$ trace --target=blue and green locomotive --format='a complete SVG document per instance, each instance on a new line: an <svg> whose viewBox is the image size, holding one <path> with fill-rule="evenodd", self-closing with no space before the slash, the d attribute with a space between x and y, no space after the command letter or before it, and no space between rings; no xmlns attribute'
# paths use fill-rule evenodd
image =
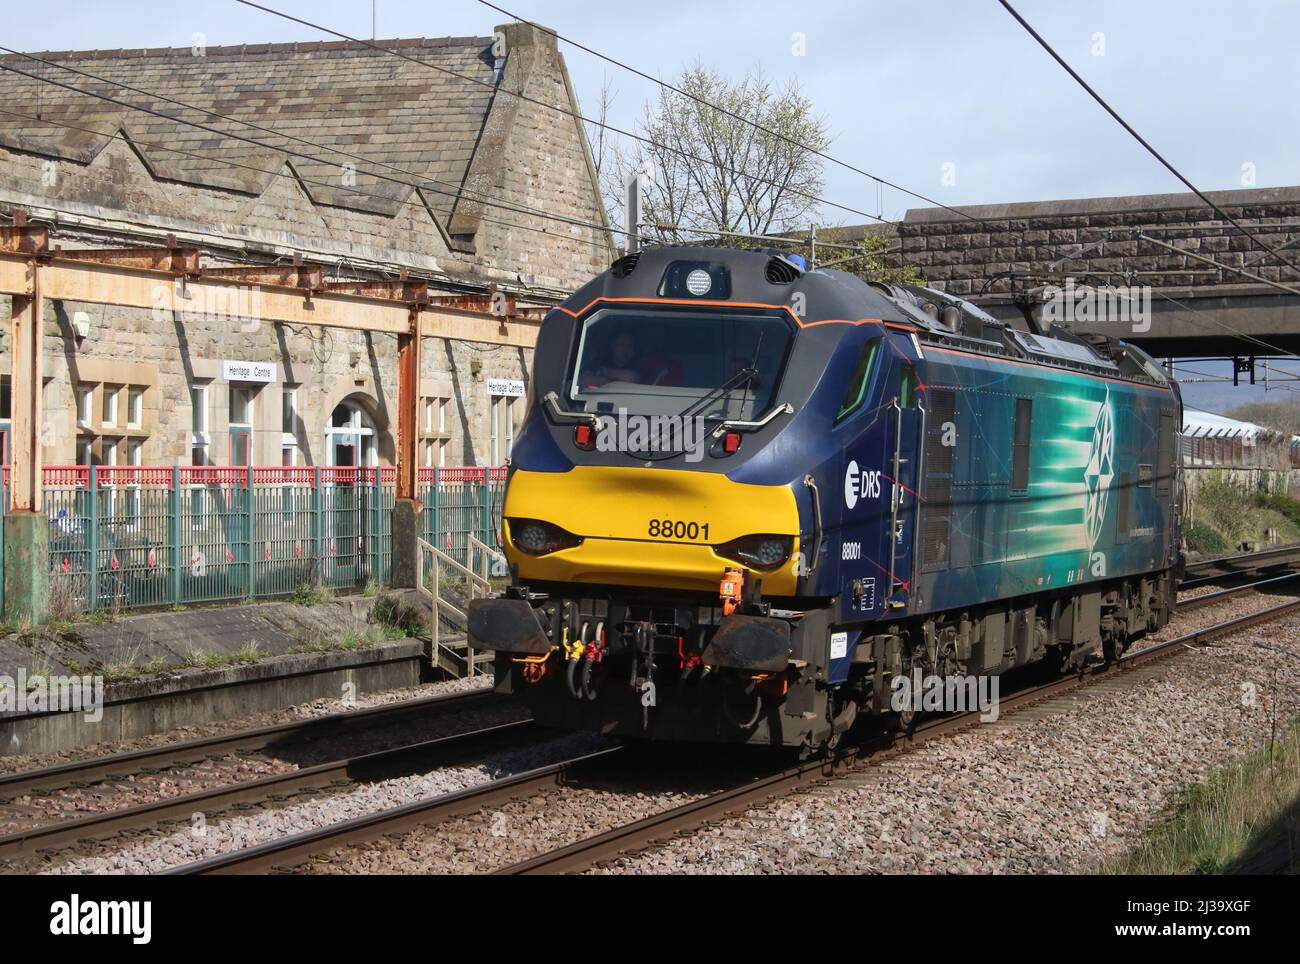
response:
<svg viewBox="0 0 1300 964"><path fill-rule="evenodd" d="M1135 635L1166 623L1175 604L1182 481L1175 449L1182 407L1176 384L1142 351L1119 340L1011 328L964 301L922 287L869 284L845 272L812 269L774 252L667 246L625 256L548 315L539 333L527 416L514 448L504 503L504 539L512 585L496 598L474 601L469 617L473 644L496 651L497 687L518 694L541 722L631 736L818 747L837 738L860 713L889 713L893 681L914 674L986 676L1045 659L1065 669L1116 656Z"/></svg>

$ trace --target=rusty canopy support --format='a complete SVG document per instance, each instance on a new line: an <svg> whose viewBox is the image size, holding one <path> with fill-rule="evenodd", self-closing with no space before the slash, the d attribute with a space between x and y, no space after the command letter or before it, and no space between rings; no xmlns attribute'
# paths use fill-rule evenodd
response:
<svg viewBox="0 0 1300 964"><path fill-rule="evenodd" d="M300 263L203 268L198 248L182 247L169 235L166 247L50 250L47 228L28 224L21 212L16 212L13 226L0 228L0 294L12 295L12 507L15 512L39 513L41 506L42 301L46 299L151 310L159 323L173 324L215 315L232 319L396 334L398 338L397 505L393 530L410 536L402 571L412 570L417 522L417 452L421 338L434 337L522 348L535 346L544 306L522 306L493 288L486 296L430 294L428 281L408 277L405 271L394 280L327 281L325 267Z"/></svg>
<svg viewBox="0 0 1300 964"><path fill-rule="evenodd" d="M196 248L171 247L167 248L122 248L73 250L65 251L58 247L52 255L65 260L169 272L180 275L193 275L199 272L200 251Z"/></svg>
<svg viewBox="0 0 1300 964"><path fill-rule="evenodd" d="M416 501L414 508L418 512L417 485L417 451L419 394L421 362L421 337L417 334L419 310L413 307L411 311L412 319L411 332L398 337L398 424L396 454L396 499Z"/></svg>
<svg viewBox="0 0 1300 964"><path fill-rule="evenodd" d="M41 271L37 259L26 261L24 291L14 293L11 320L11 505L14 512L35 512L41 510L41 435L42 343L43 297Z"/></svg>
<svg viewBox="0 0 1300 964"><path fill-rule="evenodd" d="M262 265L210 268L203 269L201 273L203 278L235 281L241 284L319 290L324 287L324 270L322 266L295 264L291 265Z"/></svg>
<svg viewBox="0 0 1300 964"><path fill-rule="evenodd" d="M45 227L28 225L25 218L20 218L16 212L13 226L0 227L0 252L40 255L47 254L49 250L48 232Z"/></svg>
<svg viewBox="0 0 1300 964"><path fill-rule="evenodd" d="M107 264L89 257L90 252L53 252L42 260L43 292L48 299L149 309L183 319L190 314L211 312L215 305L230 313L229 306L238 306L236 314L251 314L261 321L404 334L412 329L411 307L422 307L419 316L421 335L526 348L534 347L540 319L534 316L511 318L484 311L439 306L423 301L424 281L394 281L314 284L316 269L308 267L203 269L195 274L112 263L112 250L105 250ZM39 242L39 237L15 234L15 228L6 228L8 240L0 234L0 294L20 296L28 292L30 255L13 250L17 237ZM295 283L288 285L270 283L281 279ZM173 250L163 249L169 264Z"/></svg>

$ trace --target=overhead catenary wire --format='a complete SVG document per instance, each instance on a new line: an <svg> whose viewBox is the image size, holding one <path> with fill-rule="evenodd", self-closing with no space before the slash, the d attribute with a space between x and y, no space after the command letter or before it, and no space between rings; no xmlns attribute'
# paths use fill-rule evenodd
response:
<svg viewBox="0 0 1300 964"><path fill-rule="evenodd" d="M1172 244L1154 238L1142 232L1138 234L1139 238L1155 244L1184 256L1203 262L1221 270L1235 273L1247 278L1282 290L1291 294L1300 295L1300 290L1293 286L1277 281L1273 281L1262 276L1231 265L1225 264L1209 257L1180 248Z"/></svg>
<svg viewBox="0 0 1300 964"><path fill-rule="evenodd" d="M1144 239L1163 246L1177 253L1197 258L1220 269L1238 273L1263 283L1270 284L1292 293L1300 293L1297 289L1287 286L1275 283L1256 275L1245 272L1230 265L1225 265L1207 258L1202 257L1190 252L1183 251L1175 246L1166 244L1148 236L1143 235ZM524 207L517 207L495 203L489 200L484 200L485 206L495 207L514 212L539 217L544 217L553 220L562 220L566 223L573 224L577 223L581 225L598 231L605 230L611 230L606 226L599 225L592 222L578 222L573 219L561 218L531 209ZM323 150L327 150L333 153L349 156L348 153L326 145L321 145L281 132L266 128L261 128L257 125L244 121L232 118L222 118L238 124L255 129L259 129L279 137L282 137L308 144ZM26 115L13 111L5 111L9 113L30 118L28 119L40 120L70 129L75 129L103 136L118 136L118 132L114 131L111 135L103 131L97 131L86 128L79 128L73 125L63 124L52 120L48 118L36 118L31 115ZM180 154L186 155L205 160L213 160L213 158L180 149L157 144L151 145L146 142L142 142L137 139L131 138L132 141L143 146L150 146ZM1260 345L1271 350L1282 352L1283 350L1277 347L1252 336L1241 335L1229 326L1223 325L1221 326L1242 338L1255 342ZM293 175L284 174L280 172L273 172L247 165L240 164L232 161L225 161L223 162L235 167L242 167L246 169L274 176L292 177ZM211 130L212 129L179 118L175 118L168 115L153 111L148 112L180 123ZM496 221L492 223L499 223L511 227L516 227L525 230L541 231L543 233L549 233L542 229L534 228L529 226L506 221ZM42 84L49 83L67 88L74 91L79 89L58 82L48 78L36 77ZM130 88L115 81L107 80L100 78L103 82L113 84L128 89L132 89L136 91L150 96L150 92L144 91L140 91L134 88ZM395 168L391 165L387 165L377 161L373 161L363 158L359 158L369 164L373 164L389 168L395 170L402 170L399 168ZM423 189L428 189L427 185L417 184L409 184L409 182L399 181L394 178L387 178L387 180L394 181L418 188ZM197 111L202 111L214 116L222 116L220 115L214 115L213 112L189 105L181 105L189 109ZM266 145L254 140L244 138L240 138L255 144L259 144L259 146L266 146L276 150L282 150L274 145ZM337 188L337 185L333 185L326 182L312 181L309 179L303 179L308 183L314 183L333 188ZM584 239L575 239L570 235L570 240L578 240L591 245L602 246L595 242L587 241ZM133 110L144 110L137 105L130 104L122 105ZM339 189L352 194L364 194L367 192L343 189ZM441 191L435 189L435 193L446 194L452 196L457 196L453 192ZM1164 295L1160 296L1176 304L1182 304ZM91 96L102 96L90 91L81 91ZM313 160L321 161L322 159L299 154ZM67 65L59 64L52 65L68 69ZM228 132L214 131L219 134L225 134ZM409 200L400 203L404 204L413 202ZM492 221L494 219L484 218L484 220ZM42 63L51 63L47 61L39 61ZM1203 374L1205 373L1194 372L1194 374ZM798 239L789 239L792 241L798 241ZM359 155L349 155L355 157L359 157ZM382 175L374 175L377 177L382 177ZM704 233L715 233L713 232L701 232ZM17 71L20 73L26 73L22 71ZM40 60L38 57L33 59ZM433 183L439 183L434 180ZM1183 304L1182 307L1187 308Z"/></svg>
<svg viewBox="0 0 1300 964"><path fill-rule="evenodd" d="M1268 280L1253 274L1182 249L1146 235L1144 226L1130 229L1141 238L1184 255L1208 262L1219 269L1235 272L1296 294L1300 291ZM1246 333L1218 319L1208 319L1240 341L1289 357L1296 353ZM981 291L982 295L997 279L1018 277L1031 278L1062 277L1062 272L1049 270L1045 272L1026 270L999 273L988 278ZM1081 276L1085 281L1091 277L1117 276L1131 281L1134 273L1110 270L1104 271L1084 272ZM1193 315L1198 314L1195 309L1155 288L1150 288L1153 294ZM1060 258L1049 267L1059 266L1084 254L1082 249L1077 255ZM1205 323L1189 318L1188 323L1200 328L1209 328ZM1114 289L1114 285L1107 281L1102 286ZM1159 274L1182 273L1174 271L1160 271ZM1067 278L1078 276L1066 273Z"/></svg>
<svg viewBox="0 0 1300 964"><path fill-rule="evenodd" d="M524 23L574 47L692 101L749 126L764 134L774 137L845 169L863 176L880 185L886 186L912 197L978 223L984 220L895 183L818 149L811 148L784 134L672 84L542 25L487 0L476 1L516 21ZM877 220L884 221L883 217L874 216Z"/></svg>
<svg viewBox="0 0 1300 964"><path fill-rule="evenodd" d="M475 84L533 105L626 137L636 141L734 174L748 177L759 183L780 188L805 199L879 222L889 224L895 223L865 211L796 189L772 179L748 174L725 165L719 165L709 159L599 120L587 117L580 112L518 92L505 90L494 83L456 71L450 68L411 56L391 47L352 36L321 24L248 0L234 0L241 4L321 32L351 43L355 43L389 56Z"/></svg>
<svg viewBox="0 0 1300 964"><path fill-rule="evenodd" d="M1007 11L1056 62L1130 135L1185 186L1221 217L1253 242L1275 257L1282 264L1294 267L1278 250L1267 244L1231 216L1199 189L1155 148L1096 91L1007 0L997 0Z"/></svg>
<svg viewBox="0 0 1300 964"><path fill-rule="evenodd" d="M337 163L320 157L230 131L225 131L204 123L183 118L51 78L45 78L0 61L0 68L46 84L54 85L75 93L96 98L123 108L137 111L223 137L227 137L272 151L331 166ZM603 233L627 234L628 232L606 225L482 198L472 197L468 199L487 206L586 228ZM357 167L358 172L418 190L431 190L435 193L456 197L462 196L458 192L430 186L445 182L429 179L412 181ZM200 108L192 109L248 126L246 122L228 118ZM27 57L31 56L0 45L0 51ZM336 150L327 146L306 142L322 150ZM276 136L292 137L270 129L266 129ZM239 166L235 162L220 160L224 165ZM210 156L196 155L205 160L219 160ZM407 174L417 178L422 177L406 170ZM56 123L45 118L40 118L41 122ZM344 190L336 185L324 184L329 187Z"/></svg>
<svg viewBox="0 0 1300 964"><path fill-rule="evenodd" d="M231 160L221 159L222 163L234 168L275 177L285 178L305 184L326 187L350 194L373 198L374 194L352 188L343 188L330 183L281 171L275 171ZM0 113L37 121L70 130L115 139L123 136L117 131L104 131L25 113L8 108L0 108ZM205 161L218 160L212 156L133 137L121 137L124 143L178 154ZM481 217L484 221L522 230L557 236L546 229L504 220L487 217ZM562 234L566 239L602 249L607 248L603 243ZM415 200L409 198L398 203L400 207L417 204ZM339 262L348 261L345 257Z"/></svg>
<svg viewBox="0 0 1300 964"><path fill-rule="evenodd" d="M363 163L410 176L418 180L412 182L353 165L356 171L383 180L457 199L463 197L486 206L590 229L604 234L615 233L652 244L661 241L655 237L603 224L554 214L521 204L503 204L482 192L424 176L394 165L249 121L223 114L162 94L99 75L71 65L0 46L0 51L25 58L41 65L62 69L94 81L171 104L181 108ZM83 95L97 98L129 110L133 110L306 160L332 165L338 162L213 127L116 98L102 93L37 75L0 62L0 68ZM257 167L155 144L156 148L266 174L276 174ZM347 189L334 184L303 177L301 181L360 196L380 197L374 193ZM49 118L19 114L39 121L110 137L106 132L95 131L60 123ZM518 223L481 217L486 221L557 236L551 232ZM775 236L765 236L761 239L774 243L805 243L800 239L785 239ZM728 232L683 228L686 233L708 235ZM589 245L604 248L603 244L582 239L574 239ZM134 143L149 146L147 142L131 138Z"/></svg>
<svg viewBox="0 0 1300 964"><path fill-rule="evenodd" d="M368 164L373 164L399 171L403 169L377 161L373 161L328 145L322 145L311 141L235 118L231 118L181 101L95 75L71 66L0 47L0 49L19 56L25 57L41 64L68 70L95 80L148 96L154 96L187 109L217 117L227 121L284 138L342 155L357 158ZM278 145L270 144L232 132L222 131L203 124L123 101L95 91L86 90L49 78L40 76L0 63L1 67L36 80L42 84L51 84L88 96L92 96L131 110L135 110L222 136L228 136L247 143L322 163L330 164L335 163L315 156L289 150ZM559 221L567 224L585 227L598 232L614 231L621 234L629 233L608 226L539 211L523 206L508 205L488 199L484 196L480 202L487 206L535 217ZM430 187L429 184L444 183L430 178L427 184L415 183L368 171L374 177L401 184L420 190L431 190L435 193L456 197L462 196L459 193ZM1292 293L1300 294L1300 290L1275 283L1256 275L1241 271L1230 265L1224 265L1205 258L1199 258L1221 269L1241 273L1253 279L1282 288ZM106 137L118 135L116 131L112 134L58 122L45 117L39 118L13 111L6 112L72 129L80 130ZM1238 337L1283 354L1291 354L1276 346L1251 336L1240 333L1223 323L1219 323L1224 328ZM163 145L152 145L130 137L130 140L143 146L151 146L204 160L216 160L215 158ZM511 221L498 220L484 217L483 220L509 227L555 235L545 230ZM222 163L273 176L294 177L291 175L271 171L223 159ZM353 194L365 195L366 192L341 188L333 184L302 178L307 183L312 183ZM580 238L574 238L571 234L560 236L589 245L604 248L603 244ZM802 243L801 239L794 238L786 239L768 237L764 240L775 241L788 240L792 243ZM1177 252L1194 257L1200 257L1170 245L1164 245ZM1188 307L1164 295L1160 296L1185 309ZM416 60L414 62L435 68L435 65ZM1144 238L1157 244L1164 244L1155 238ZM701 230L693 233L710 234L718 233ZM658 239L644 237L643 240L653 242ZM477 193L465 189L464 193L470 194ZM412 203L409 199L398 204ZM260 6L256 4L248 4L252 6Z"/></svg>
<svg viewBox="0 0 1300 964"><path fill-rule="evenodd" d="M1214 318L1208 320L1226 331L1233 337L1248 344L1265 348L1283 357L1294 357L1295 353L1252 335L1242 332L1238 329ZM1155 295L1171 303L1192 315L1199 314L1196 310L1178 300L1155 289L1151 289ZM1187 323L1204 329L1208 327L1207 323L1188 317Z"/></svg>

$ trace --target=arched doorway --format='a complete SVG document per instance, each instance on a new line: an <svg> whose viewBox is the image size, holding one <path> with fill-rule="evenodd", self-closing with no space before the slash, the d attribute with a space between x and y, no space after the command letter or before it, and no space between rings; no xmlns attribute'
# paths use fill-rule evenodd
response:
<svg viewBox="0 0 1300 964"><path fill-rule="evenodd" d="M326 464L332 466L376 466L378 462L377 439L373 420L359 404L345 399L334 408L325 431Z"/></svg>
<svg viewBox="0 0 1300 964"><path fill-rule="evenodd" d="M335 586L362 586L370 579L379 577L379 560L372 555L372 537L377 529L376 508L381 501L378 473L372 478L355 472L330 472L322 493L323 507L329 520L330 549L329 582ZM378 465L377 437L373 420L357 401L344 399L333 409L325 430L326 465L338 468L373 467Z"/></svg>

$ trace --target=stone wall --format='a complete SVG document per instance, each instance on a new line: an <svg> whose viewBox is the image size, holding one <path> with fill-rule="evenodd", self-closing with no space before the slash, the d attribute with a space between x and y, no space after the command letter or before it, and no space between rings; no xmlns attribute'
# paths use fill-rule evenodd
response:
<svg viewBox="0 0 1300 964"><path fill-rule="evenodd" d="M523 24L501 26L508 52L498 92L490 98L474 83L445 119L422 117L419 121L462 141L411 146L441 150L441 165L467 170L465 190L458 199L416 191L395 207L323 204L321 184L303 182L300 163L267 151L262 173L232 171L228 187L164 178L121 136L95 150L78 142L59 144L59 154L0 147L0 212L22 209L51 227L52 240L69 247L160 243L167 233L205 250L204 265L267 261L293 253L326 266L330 280L396 275L399 269L448 282L503 286L521 296L557 297L605 269L615 252L606 232L479 203L484 196L509 207L538 209L599 226L606 221L590 160L566 68L553 36ZM251 462L279 466L287 447L298 465L329 464L326 429L339 403L355 404L375 431L378 464L393 462L396 427L396 336L214 318L175 319L165 314L70 302L45 302L43 462L64 465L86 457L97 463L189 464L193 456L191 387L206 386L206 460L213 465L231 464L230 388L222 373L224 360L275 363L275 382L245 385L251 391ZM523 415L524 402L489 398L488 378L528 379L532 351L429 339L422 351L419 463L452 465L500 463ZM409 42L435 50L460 45L467 63L490 78L489 38ZM372 143L403 137L405 122L382 104L357 135ZM282 431L282 392L294 388L296 415L288 438ZM390 68L385 55L357 51L358 69ZM265 56L264 50L226 48L209 59ZM8 372L8 328L0 328L0 371ZM80 122L97 131L113 130L114 119L97 116ZM155 69L180 56L164 52L142 57ZM322 44L319 56L337 58L339 45ZM8 318L8 298L0 298L0 316ZM149 139L128 122L128 136Z"/></svg>
<svg viewBox="0 0 1300 964"><path fill-rule="evenodd" d="M1259 285L1234 273L1225 272L1137 237L1140 231L1188 251L1252 271L1272 281L1300 282L1300 269L1284 266L1228 224L1194 195L1188 193L960 207L956 208L976 221L941 208L909 210L898 228L900 250L889 257L892 264L913 263L932 286L962 297L1009 292L1012 282L994 276L1009 271L1027 272L1041 283L1070 276L1098 275L1116 284L1133 284L1164 288ZM1209 193L1214 202L1276 248L1300 236L1300 186ZM1290 248L1291 263L1300 265L1300 253Z"/></svg>
<svg viewBox="0 0 1300 964"><path fill-rule="evenodd" d="M294 329L287 325L192 318L181 324L148 311L60 301L45 302L43 463L72 464L78 460L78 439L91 443L94 463L130 464L129 442L140 443L140 464L190 464L193 455L191 385L207 385L207 459L210 464L231 464L229 381L223 377L223 360L273 362L277 369L272 383L237 383L251 390L252 464L279 465L286 446L297 465L329 464L334 460L326 450L326 430L332 413L342 401L359 407L376 433L375 458L380 465L393 464L396 427L396 335L327 329ZM422 353L421 398L434 407L431 425L420 419L420 464L486 464L492 461L492 422L488 378L528 379L532 350L471 345L439 338L425 338ZM507 412L516 431L523 417L523 400L499 402L497 462L505 458ZM293 388L296 413L290 439L282 432L282 391ZM91 391L88 421L78 407L77 389ZM116 413L106 420L105 388L117 392ZM74 325L80 313L90 320L90 334L79 338ZM138 422L130 410L132 388L142 390ZM0 319L9 317L9 299L0 299ZM115 441L121 445L111 459L104 444ZM440 421L438 405L447 406Z"/></svg>

